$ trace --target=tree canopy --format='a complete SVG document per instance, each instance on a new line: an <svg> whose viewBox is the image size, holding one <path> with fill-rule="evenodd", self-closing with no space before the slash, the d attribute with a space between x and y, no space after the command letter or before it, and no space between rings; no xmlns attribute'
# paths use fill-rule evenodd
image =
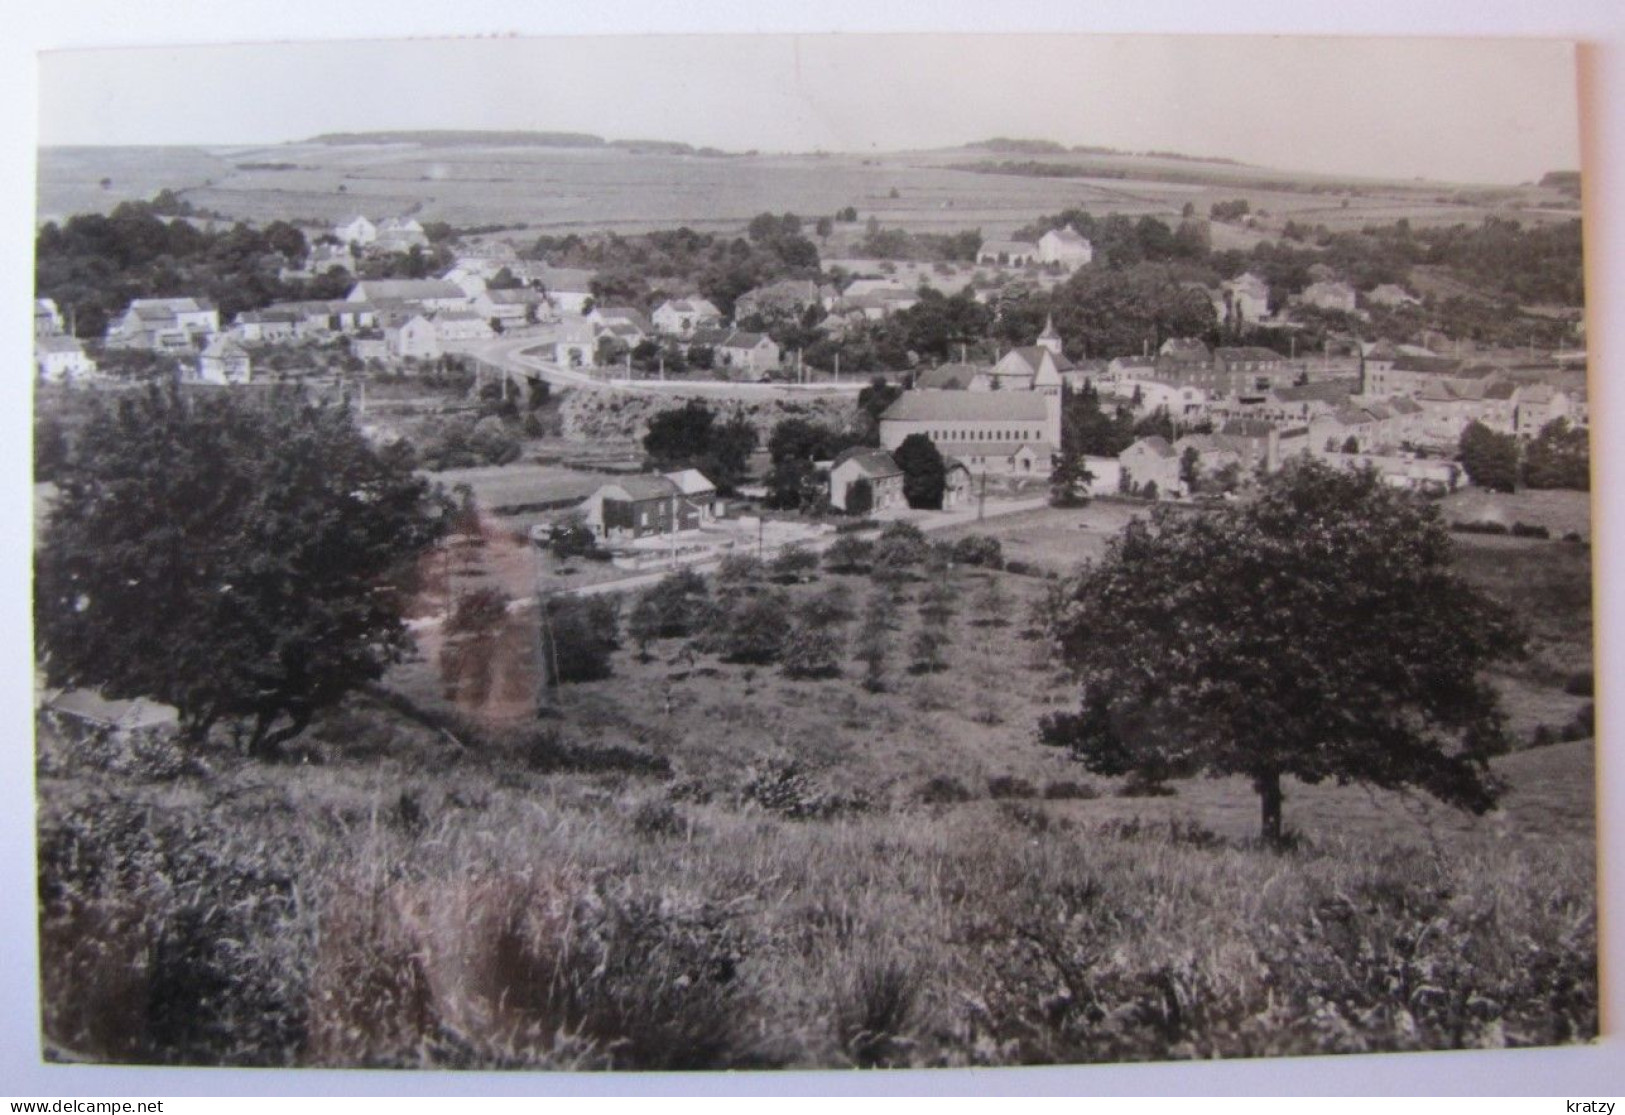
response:
<svg viewBox="0 0 1625 1115"><path fill-rule="evenodd" d="M239 724L253 754L268 756L306 727L314 714L399 661L410 645L401 610L419 556L444 530L446 506L393 449L374 450L356 428L347 409L290 398L244 402L228 396L194 397L157 389L96 409L83 428L36 554L35 617L38 654L50 686L95 688L110 698L147 698L174 705L189 738L201 741L215 724Z"/></svg>
<svg viewBox="0 0 1625 1115"><path fill-rule="evenodd" d="M1495 692L1480 674L1491 662L1518 653L1523 638L1511 616L1452 572L1452 545L1434 509L1387 487L1370 471L1346 472L1308 461L1289 465L1252 503L1197 516L1162 508L1130 525L1068 585L1050 630L1083 690L1080 712L1048 716L1041 731L1046 742L1071 748L1096 773L1155 780L1198 773L1248 776L1261 798L1263 836L1273 844L1282 840L1282 777L1423 790L1446 803L1481 813L1496 803L1499 786L1486 761L1504 747L1504 723Z"/></svg>
<svg viewBox="0 0 1625 1115"><path fill-rule="evenodd" d="M755 430L741 413L721 422L709 405L699 399L690 399L684 406L656 414L649 420L648 431L643 441L645 451L661 470L698 468L723 491L730 491L743 478L750 453L756 448L758 437Z"/></svg>
<svg viewBox="0 0 1625 1115"><path fill-rule="evenodd" d="M903 475L903 489L905 498L911 508L922 509L940 509L946 487L946 462L934 443L924 434L917 433L906 436L892 455Z"/></svg>

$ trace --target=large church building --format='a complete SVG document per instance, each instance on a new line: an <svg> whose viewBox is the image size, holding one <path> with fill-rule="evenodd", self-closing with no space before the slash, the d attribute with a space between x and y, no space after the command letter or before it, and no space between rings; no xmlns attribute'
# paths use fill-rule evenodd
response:
<svg viewBox="0 0 1625 1115"><path fill-rule="evenodd" d="M1059 336L1049 324L1035 347L1015 350L993 367L973 374L967 389L918 389L905 392L880 416L880 437L883 447L894 452L910 434L925 434L945 457L956 459L973 472L1047 475L1061 446L1061 386L1058 364L1064 364Z"/></svg>

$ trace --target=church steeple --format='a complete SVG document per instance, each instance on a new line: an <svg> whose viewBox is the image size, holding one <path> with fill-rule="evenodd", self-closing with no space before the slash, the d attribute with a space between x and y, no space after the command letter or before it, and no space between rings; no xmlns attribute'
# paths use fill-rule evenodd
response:
<svg viewBox="0 0 1625 1115"><path fill-rule="evenodd" d="M1037 345L1047 349L1058 358L1062 353L1062 338L1053 325L1053 319L1051 315L1046 318L1046 326L1037 339Z"/></svg>

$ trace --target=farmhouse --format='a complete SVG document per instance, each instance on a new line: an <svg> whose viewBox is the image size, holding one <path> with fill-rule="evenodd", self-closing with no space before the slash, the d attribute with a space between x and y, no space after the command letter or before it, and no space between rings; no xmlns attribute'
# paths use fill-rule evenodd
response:
<svg viewBox="0 0 1625 1115"><path fill-rule="evenodd" d="M260 311L243 311L234 318L229 333L236 340L247 343L259 343L292 340L296 335L296 326L302 318L291 311L268 309Z"/></svg>
<svg viewBox="0 0 1625 1115"><path fill-rule="evenodd" d="M474 310L439 310L432 315L433 326L440 342L489 340L494 334L489 320Z"/></svg>
<svg viewBox="0 0 1625 1115"><path fill-rule="evenodd" d="M777 369L780 364L780 350L778 345L765 334L734 331L716 349L716 360L722 366L750 371L766 371Z"/></svg>
<svg viewBox="0 0 1625 1115"><path fill-rule="evenodd" d="M836 457L829 472L830 505L844 511L852 509L854 487L862 483L869 484L870 500L865 512L906 506L903 489L903 473L889 453L879 449L857 447L846 450Z"/></svg>
<svg viewBox="0 0 1625 1115"><path fill-rule="evenodd" d="M652 317L653 327L661 333L686 338L691 337L698 330L716 326L722 321L722 315L715 305L708 300L696 295L683 299L667 300L654 310Z"/></svg>
<svg viewBox="0 0 1625 1115"><path fill-rule="evenodd" d="M197 298L134 299L124 313L109 324L106 341L107 347L171 351L193 349L220 331L218 312L210 300Z"/></svg>
<svg viewBox="0 0 1625 1115"><path fill-rule="evenodd" d="M1046 263L1057 263L1071 270L1089 264L1093 257L1092 244L1069 224L1061 229L1048 231L1039 239L1037 247L1040 261Z"/></svg>
<svg viewBox="0 0 1625 1115"><path fill-rule="evenodd" d="M1030 473L1047 474L1061 441L1060 396L1032 391L997 391L913 390L903 393L880 417L881 446L894 452L906 437L915 433L926 435L943 455L957 458L973 472Z"/></svg>
<svg viewBox="0 0 1625 1115"><path fill-rule="evenodd" d="M622 477L604 484L591 494L582 505L586 522L600 540L629 541L645 537L699 529L708 519L715 489L701 473L681 484L675 478L686 473L666 475L642 475ZM685 486L700 488L698 495L686 494Z"/></svg>
<svg viewBox="0 0 1625 1115"><path fill-rule="evenodd" d="M220 385L234 385L251 383L252 369L250 355L231 336L222 334L211 339L198 358L196 377L199 382Z"/></svg>
<svg viewBox="0 0 1625 1115"><path fill-rule="evenodd" d="M38 336L35 341L35 363L39 378L46 383L70 383L95 374L97 367L95 363L85 352L77 338L61 335Z"/></svg>
<svg viewBox="0 0 1625 1115"><path fill-rule="evenodd" d="M1119 453L1120 482L1125 490L1156 495L1178 494L1182 489L1179 473L1179 456L1166 439L1155 435L1138 440Z"/></svg>

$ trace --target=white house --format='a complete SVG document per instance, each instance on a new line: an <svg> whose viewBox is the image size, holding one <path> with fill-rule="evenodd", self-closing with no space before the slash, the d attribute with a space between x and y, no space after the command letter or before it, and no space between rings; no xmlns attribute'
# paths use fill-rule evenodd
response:
<svg viewBox="0 0 1625 1115"><path fill-rule="evenodd" d="M1324 281L1314 283L1303 290L1300 296L1301 303L1322 309L1347 313L1354 313L1357 308L1357 294L1353 287L1347 283L1339 281Z"/></svg>
<svg viewBox="0 0 1625 1115"><path fill-rule="evenodd" d="M436 359L442 354L439 334L433 322L422 314L415 314L393 320L384 327L384 340L387 352L398 358Z"/></svg>
<svg viewBox="0 0 1625 1115"><path fill-rule="evenodd" d="M126 311L109 324L106 341L108 347L147 349L157 351L191 350L220 331L218 311L209 300L198 298L170 298L166 299L139 299L132 301Z"/></svg>
<svg viewBox="0 0 1625 1115"><path fill-rule="evenodd" d="M49 298L35 299L34 308L34 336L39 337L59 335L64 331L63 317L55 301Z"/></svg>
<svg viewBox="0 0 1625 1115"><path fill-rule="evenodd" d="M441 279L389 279L385 280L364 280L355 284L347 296L347 301L369 303L378 307L404 306L425 311L464 309L468 307L469 299L463 290L455 284Z"/></svg>
<svg viewBox="0 0 1625 1115"><path fill-rule="evenodd" d="M35 362L40 379L49 383L69 383L95 375L97 368L95 362L87 355L79 341L73 337L58 334L37 337L35 341Z"/></svg>
<svg viewBox="0 0 1625 1115"><path fill-rule="evenodd" d="M1184 490L1179 475L1179 455L1163 437L1153 435L1136 441L1118 455L1121 482L1130 492L1145 493L1153 483L1157 495L1178 495Z"/></svg>
<svg viewBox="0 0 1625 1115"><path fill-rule="evenodd" d="M363 215L358 215L335 226L332 234L343 244L355 244L363 246L371 245L378 237L378 227Z"/></svg>
<svg viewBox="0 0 1625 1115"><path fill-rule="evenodd" d="M1230 315L1234 320L1245 322L1258 322L1269 316L1269 285L1263 278L1253 273L1249 272L1221 284L1221 291Z"/></svg>
<svg viewBox="0 0 1625 1115"><path fill-rule="evenodd" d="M769 371L780 367L780 347L765 334L734 331L715 350L716 361L722 366L754 372Z"/></svg>
<svg viewBox="0 0 1625 1115"><path fill-rule="evenodd" d="M722 321L722 315L716 306L707 299L697 296L691 296L683 299L667 300L654 310L652 317L653 327L660 333L688 338L698 329L714 327Z"/></svg>
<svg viewBox="0 0 1625 1115"><path fill-rule="evenodd" d="M580 269L545 267L531 271L533 281L538 282L552 305L563 314L582 315L593 298L591 283L595 276L593 272Z"/></svg>
<svg viewBox="0 0 1625 1115"><path fill-rule="evenodd" d="M435 332L441 342L456 341L473 341L489 339L495 334L488 319L474 310L442 310L434 313L432 319Z"/></svg>
<svg viewBox="0 0 1625 1115"><path fill-rule="evenodd" d="M1038 241L1038 255L1041 262L1060 264L1070 270L1089 264L1093 257L1092 244L1069 224L1061 229L1047 231Z"/></svg>
<svg viewBox="0 0 1625 1115"><path fill-rule="evenodd" d="M413 218L387 218L378 225L372 247L378 251L406 252L415 247L428 247L429 240L421 224Z"/></svg>

